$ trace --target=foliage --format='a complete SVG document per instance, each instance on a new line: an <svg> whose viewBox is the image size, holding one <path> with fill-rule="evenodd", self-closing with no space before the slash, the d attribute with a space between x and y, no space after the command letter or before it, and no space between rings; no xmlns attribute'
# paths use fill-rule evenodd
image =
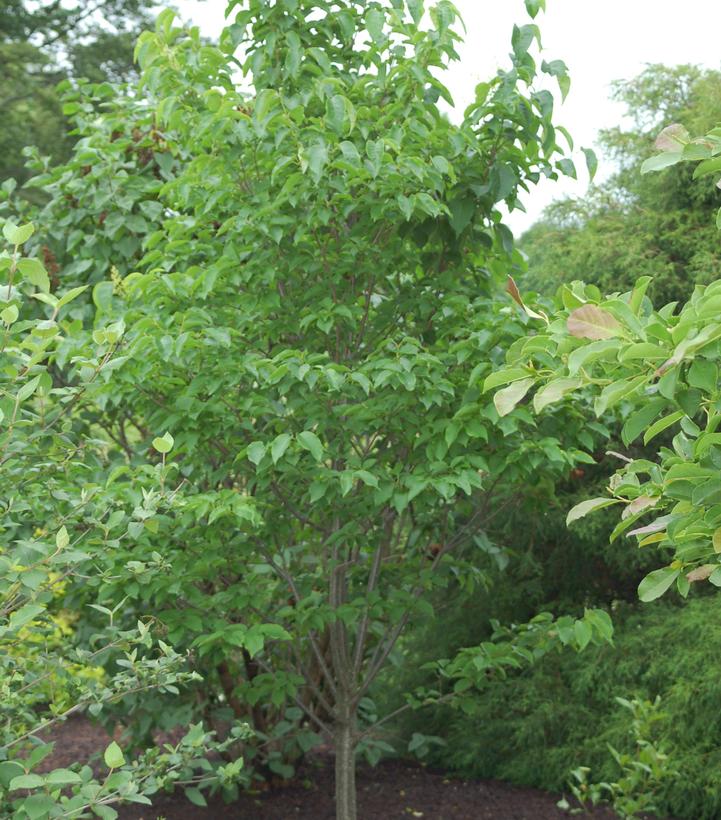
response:
<svg viewBox="0 0 721 820"><path fill-rule="evenodd" d="M158 195L164 183L173 177L178 161L165 135L156 128L154 115L142 99L120 93L110 84L66 83L60 86L64 108L72 122L77 144L66 164L53 166L35 156L30 165L36 174L22 190L49 200L38 215L40 251L46 259L51 276L68 287L105 282L95 300L106 306L114 286L135 269L143 255L142 242L160 229L166 211ZM6 206L11 213L28 205L14 196ZM99 307L94 304L85 315Z"/></svg>
<svg viewBox="0 0 721 820"><path fill-rule="evenodd" d="M124 82L135 76L132 54L135 41L141 30L151 22L150 13L156 5L152 0L103 0L97 3L75 2L67 3L49 2L31 3L26 0L5 0L0 8L0 62L4 81L2 101L3 127L0 138L0 180L11 177L23 180L27 178L22 157L26 147L32 145L56 161L66 158L71 142L56 86L62 79Z"/></svg>
<svg viewBox="0 0 721 820"><path fill-rule="evenodd" d="M21 247L31 239L34 226L5 223L3 232L13 251L0 256L0 269L7 279L0 293L3 367L0 377L0 419L4 424L0 445L0 495L3 507L4 548L0 554L0 697L2 717L0 779L0 811L16 817L87 816L88 809L104 819L118 816L111 804L127 801L149 803L148 795L176 781L192 789L237 780L242 760L216 773L203 756L209 747L222 751L236 743L242 732L234 729L223 744L212 743L212 736L197 725L173 750L153 750L127 766L120 748L111 743L105 758L110 771L101 783L86 765L82 770L56 769L40 775L34 770L52 752L53 744L39 740L39 732L86 708L94 715L129 694L151 691L173 693L197 676L184 668L184 658L153 636L150 622L140 620L129 630L113 625L113 612L100 606L110 617L110 624L93 636L94 650L75 648L56 638L63 613L52 613L64 585L79 576L86 584L98 580L88 575L89 550L107 541L113 529L118 540L129 537L134 515L169 501L162 487L162 466L143 465L129 475L134 485L124 484L138 504L132 513L123 509L123 480L117 473L101 485L88 480L89 469L102 458L102 443L83 433L82 410L100 383L105 383L120 359L115 354L123 329L111 324L91 342L78 323L67 317L66 306L81 295L83 287L52 295L48 273L39 259L21 254ZM92 672L103 660L116 668L110 676Z"/></svg>
<svg viewBox="0 0 721 820"><path fill-rule="evenodd" d="M646 274L654 277L648 293L660 304L675 300L685 300L695 284L708 284L721 276L717 234L712 223L713 212L718 206L718 192L710 181L691 183L692 170L679 165L659 175L639 175L639 168L652 152L653 140L664 124L675 122L682 124L692 133L704 133L721 119L720 96L721 72L686 66L669 68L653 64L631 81L616 84L613 97L626 105L631 128L602 131L600 141L604 154L615 162L617 169L609 180L592 189L582 199L566 199L553 204L519 242L529 257L529 272L522 278L523 286L551 294L562 284L577 280L598 286L602 292L630 289L637 278Z"/></svg>
<svg viewBox="0 0 721 820"><path fill-rule="evenodd" d="M647 700L616 698L616 702L630 714L631 722L629 733L633 740L633 751L624 754L609 744L609 752L621 772L614 781L595 783L590 778L591 770L584 765L572 770L569 786L574 797L584 808L589 803L594 806L609 803L622 820L633 820L649 813L659 813L658 793L667 779L678 775L670 767L668 755L663 752L654 738L657 723L668 718L660 711L661 703L659 696L652 702ZM565 799L557 804L562 808L571 808ZM572 809L571 814L581 813L582 809Z"/></svg>
<svg viewBox="0 0 721 820"><path fill-rule="evenodd" d="M696 287L690 300L676 313L676 302L655 311L646 294L651 277L641 277L631 291L602 298L597 288L577 282L559 287L557 308L551 317L526 305L512 279L507 290L527 317L545 324L544 331L514 344L507 353L507 366L486 379L484 389L503 388L495 395L496 406L510 413L535 386L532 405L536 414L589 386L595 392L594 409L597 416L625 402L628 413L620 435L626 449L643 434L644 446L665 431L675 431L670 447L661 445L655 455L615 453L624 464L609 481L609 496L586 499L568 511L569 524L596 510L623 503L622 519L611 534L612 541L625 533L637 536L639 546L655 545L671 563L648 574L637 587L641 601L654 601L674 585L685 598L693 583L707 581L721 586L718 556L721 551L721 499L717 498L719 398L718 358L721 327L716 321L716 301L721 282ZM614 754L625 773L617 782L590 785L585 769L576 769L577 792L588 792L594 800L606 792L629 817L651 806L666 768L666 758L654 744L644 744L637 759ZM642 173L664 169L685 162L696 162L694 178L721 174L721 128L712 129L706 136L693 139L681 124L664 127L655 144L660 153L643 162ZM631 528L652 510L655 517L650 523ZM716 225L721 227L721 208Z"/></svg>
<svg viewBox="0 0 721 820"><path fill-rule="evenodd" d="M719 599L713 595L700 595L677 606L663 600L639 607L621 605L614 608L614 646L589 647L584 653L549 653L536 663L504 679L491 679L470 710L458 710L443 706L424 714L425 720L408 726L408 732L420 731L441 738L445 745L431 744L425 759L429 764L466 777L499 779L559 792L567 790L568 773L584 762L598 781L618 782L619 768L608 749L609 744L623 755L634 755L636 745L630 740L628 711L614 700L621 691L630 699L654 701L660 695L665 717L656 724L654 743L669 755L669 764L679 776L666 778L656 794L660 815L693 820L712 820L721 810L719 782L719 744L721 728L714 705L721 694L718 675ZM447 613L447 628L461 630L476 619L471 612Z"/></svg>
<svg viewBox="0 0 721 820"><path fill-rule="evenodd" d="M599 300L597 290L577 283L562 288L563 308L549 321L545 332L517 344L507 352L508 367L485 382L488 388L522 379L538 388L532 402L537 414L585 386L592 386L596 395L593 408L598 416L624 401L632 408L621 431L626 448L642 435L645 445L670 427L676 432L671 447L661 446L656 461L619 455L623 463L610 482L611 496L585 500L568 512L568 524L595 510L614 504L625 504L621 519L610 538L637 535L639 546L654 544L672 561L665 568L653 571L638 585L641 600L654 600L675 583L682 595L688 594L690 583L710 578L713 584L721 577L721 569L716 574L721 511L716 496L718 401L717 364L721 326L715 322L715 304L721 283L697 287L690 301L675 315L673 303L655 312L644 294L650 280L640 279L632 292ZM644 526L633 526L652 510L656 518Z"/></svg>
<svg viewBox="0 0 721 820"><path fill-rule="evenodd" d="M152 510L133 521L132 539L92 552L109 579L98 591L101 601L127 595L127 613L154 611L176 646L191 649L197 666L211 672L197 703L250 717L262 741L263 764L285 776L292 756L317 743L319 729L337 734L347 781L356 747L369 734L367 692L407 624L431 610L431 591L455 582L470 590L484 587L487 575L475 566L476 537L498 512L522 500L517 487L562 475L586 457L576 446L577 438L593 449L594 437L577 411L539 423L535 437L521 436L521 423L534 423L526 411L503 414L479 391L482 380L499 363L498 349L525 334L525 320L492 298L496 281L523 264L498 210L543 175L573 172L556 143L550 92L534 90L536 25L515 28L511 68L481 85L460 126L451 124L436 104L449 95L437 75L455 55L454 7L442 1L422 28L422 3L254 3L235 13L218 50L203 44L196 29L185 33L166 12L137 45L146 105L113 101L101 86L71 90L82 138L68 166L43 173L36 182L54 196L44 213L47 246L65 283L93 281L97 338L123 320L123 358L84 419L108 443L108 458L122 470L144 461L151 440L168 430L175 444L159 474L183 481L170 509ZM481 646L447 669L473 684L493 650ZM244 45L252 97L235 87L233 52ZM529 658L525 633L503 643L503 659ZM607 634L607 623L581 619L579 645ZM555 61L539 66L568 89L564 64ZM70 588L65 603L78 608L94 586ZM553 627L544 621L528 628L543 644ZM77 302L77 319L88 316L87 302ZM131 566L134 579L113 580Z"/></svg>

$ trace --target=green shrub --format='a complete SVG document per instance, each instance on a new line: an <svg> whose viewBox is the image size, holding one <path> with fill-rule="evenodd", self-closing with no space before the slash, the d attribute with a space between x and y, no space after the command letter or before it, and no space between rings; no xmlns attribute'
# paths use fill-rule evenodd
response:
<svg viewBox="0 0 721 820"><path fill-rule="evenodd" d="M692 600L680 607L658 602L638 608L623 605L615 614L615 647L591 647L579 657L572 652L546 656L540 663L510 680L489 682L487 690L478 697L472 714L440 710L424 721L424 732L441 736L447 745L431 748L429 762L469 777L496 778L547 789L564 790L571 770L581 763L592 768L594 779L613 780L618 770L608 751L608 742L621 752L629 752L628 715L614 700L618 694L652 700L660 694L667 718L658 729L678 777L665 784L659 802L662 813L695 820L718 817L721 810L721 664L721 601L713 595Z"/></svg>

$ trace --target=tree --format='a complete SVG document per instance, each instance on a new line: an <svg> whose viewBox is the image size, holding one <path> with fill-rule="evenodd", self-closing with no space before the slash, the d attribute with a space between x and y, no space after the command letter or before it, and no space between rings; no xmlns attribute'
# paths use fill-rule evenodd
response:
<svg viewBox="0 0 721 820"><path fill-rule="evenodd" d="M335 737L338 817L355 818L355 751L371 740L373 729L367 696L407 624L429 608L428 592L458 578L469 588L485 579L468 554L479 529L518 497L518 486L549 460L561 472L583 459L574 436L593 443L578 414L540 426L533 440L517 435L521 417L480 397L480 381L493 369L499 343L522 336L525 325L492 297L497 280L523 263L498 209L501 201L514 208L520 188L571 168L556 146L551 93L532 89L538 65L529 52L539 33L534 23L513 30L512 68L481 85L460 126L449 122L436 103L449 94L436 75L455 55L454 8L444 1L431 10L431 29L422 28L422 3L250 1L224 32L220 50L203 45L197 31L175 28L169 12L138 43L143 92L151 103L159 148L151 153L159 168L153 233L138 229L144 252L133 273L95 284L96 332L124 319L124 357L94 412L93 423L118 444L113 456L119 464L143 459L153 433L168 429L176 443L167 463L185 482L174 509L139 520L132 530L139 540L96 553L110 576L132 561L138 576L121 584L131 612L153 607L173 643L192 648L198 663L213 670L227 705L251 718L265 745L268 764L284 775L283 742L292 729L301 748L315 744L321 731ZM483 646L444 666L447 678L465 680L459 690L485 679L487 670L533 656L528 641L586 643L609 636L607 619L593 613L558 630L546 618L528 628L519 642ZM51 191L75 185L73 210L93 211L72 171L52 173ZM237 88L232 78L238 46L248 50L244 68L254 79L251 97ZM115 223L115 241L135 231L129 208ZM566 87L565 67L555 60L540 66ZM111 598L120 588L111 581L100 593ZM118 158L122 152L96 150L92 156Z"/></svg>
<svg viewBox="0 0 721 820"><path fill-rule="evenodd" d="M117 83L126 82L136 76L132 55L134 43L141 31L151 23L155 0L101 0L97 2L60 3L56 2L29 3L24 0L7 0L0 7L0 60L4 81L1 104L4 113L3 130L0 136L0 179L10 178L27 179L24 169L23 149L33 145L56 162L66 158L72 141L56 86L61 80L71 78L74 83L82 78L94 82L111 81Z"/></svg>
<svg viewBox="0 0 721 820"><path fill-rule="evenodd" d="M688 66L668 67L653 64L632 80L614 85L614 99L625 104L631 127L610 129L601 133L600 142L606 155L616 163L617 170L608 181L591 190L584 198L562 200L549 207L542 220L528 231L519 243L529 257L529 271L522 279L523 286L551 294L562 284L578 280L598 286L602 292L631 289L636 278L647 274L654 278L649 293L659 303L686 299L695 284L709 284L721 275L717 236L711 217L717 204L717 192L711 182L691 185L691 170L681 165L662 177L638 174L640 166L652 151L653 139L665 122L678 122L694 133L703 133L720 119L721 72Z"/></svg>

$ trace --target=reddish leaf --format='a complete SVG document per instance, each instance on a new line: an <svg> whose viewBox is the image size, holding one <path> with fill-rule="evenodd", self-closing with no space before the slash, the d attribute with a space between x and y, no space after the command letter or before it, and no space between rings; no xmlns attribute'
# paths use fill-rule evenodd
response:
<svg viewBox="0 0 721 820"><path fill-rule="evenodd" d="M621 328L619 322L609 313L594 305L589 304L578 308L572 311L567 320L567 327L570 334L576 337L597 340L607 339L617 335Z"/></svg>

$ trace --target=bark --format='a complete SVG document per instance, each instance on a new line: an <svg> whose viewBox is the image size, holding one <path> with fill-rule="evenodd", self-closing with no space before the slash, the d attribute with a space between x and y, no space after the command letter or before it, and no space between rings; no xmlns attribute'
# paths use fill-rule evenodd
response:
<svg viewBox="0 0 721 820"><path fill-rule="evenodd" d="M355 715L351 713L351 708L345 708L344 713L339 714L335 729L335 788L336 820L357 820L355 769L355 760L356 736Z"/></svg>

